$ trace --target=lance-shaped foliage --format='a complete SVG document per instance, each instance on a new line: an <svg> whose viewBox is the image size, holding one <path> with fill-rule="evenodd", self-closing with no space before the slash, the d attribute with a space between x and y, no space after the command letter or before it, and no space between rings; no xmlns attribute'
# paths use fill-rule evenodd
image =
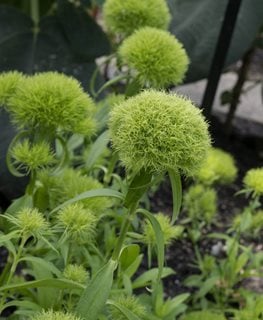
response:
<svg viewBox="0 0 263 320"><path fill-rule="evenodd" d="M168 29L171 18L167 4L165 0L120 0L106 0L103 9L103 14L106 25L109 30L115 33L120 34L125 36L133 33L137 29L141 27L148 26L163 29Z"/></svg>
<svg viewBox="0 0 263 320"><path fill-rule="evenodd" d="M10 98L14 93L16 89L18 84L23 80L25 79L25 78L22 73L16 71L13 71L9 72L5 72L1 74L0 75L0 106L8 107L8 102Z"/></svg>
<svg viewBox="0 0 263 320"><path fill-rule="evenodd" d="M208 131L208 126L200 110L193 105L191 101L181 96L153 90L146 90L140 94L125 101L114 107L110 115L109 125L111 134L112 143L115 150L119 152L120 159L127 168L137 171L144 169L149 172L163 172L170 169L174 170L179 169L186 175L193 175L200 167L210 145L210 139Z"/></svg>
<svg viewBox="0 0 263 320"><path fill-rule="evenodd" d="M182 82L188 67L189 60L185 50L180 42L173 35L166 31L156 29L154 28L146 27L138 30L123 42L119 49L119 54L123 63L128 65L132 69L134 69L140 82L143 86L148 85L155 88L164 88L170 85L178 84Z"/></svg>
<svg viewBox="0 0 263 320"><path fill-rule="evenodd" d="M259 196L263 195L263 168L256 168L254 169L250 169L246 174L243 180L244 184L246 189L252 192L254 196Z"/></svg>
<svg viewBox="0 0 263 320"><path fill-rule="evenodd" d="M234 181L237 175L237 168L235 164L234 158L228 153L220 149L216 148L210 148L206 159L199 171L195 176L198 181L205 184L210 185L214 183L226 184L230 183Z"/></svg>
<svg viewBox="0 0 263 320"><path fill-rule="evenodd" d="M226 320L224 316L211 311L205 310L201 311L192 312L180 318L180 320L213 320Z"/></svg>
<svg viewBox="0 0 263 320"><path fill-rule="evenodd" d="M79 133L88 135L92 134L95 126L94 120L91 118L94 111L94 107L92 99L85 93L76 79L67 76L56 72L47 72L37 74L31 77L27 77L24 81L20 81L13 95L9 100L9 111L11 112L13 123L20 128L39 129L45 129L54 133L58 128L65 131Z"/></svg>

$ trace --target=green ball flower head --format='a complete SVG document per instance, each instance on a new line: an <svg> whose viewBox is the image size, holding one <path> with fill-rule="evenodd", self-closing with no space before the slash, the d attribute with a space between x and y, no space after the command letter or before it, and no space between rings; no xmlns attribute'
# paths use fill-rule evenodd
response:
<svg viewBox="0 0 263 320"><path fill-rule="evenodd" d="M224 316L210 311L205 310L203 311L198 311L189 313L181 318L179 319L182 320L226 320Z"/></svg>
<svg viewBox="0 0 263 320"><path fill-rule="evenodd" d="M175 226L171 225L170 218L162 213L159 213L155 216L160 225L161 229L163 233L164 241L165 245L169 245L173 242L172 241L177 239L181 236L183 231L183 227L181 226ZM143 242L147 244L148 245L156 245L156 236L153 228L149 221L147 220L143 228Z"/></svg>
<svg viewBox="0 0 263 320"><path fill-rule="evenodd" d="M72 314L68 313L64 313L60 311L56 311L56 312L52 310L47 310L49 311L42 311L42 312L37 314L32 317L31 316L31 320L81 320L80 318Z"/></svg>
<svg viewBox="0 0 263 320"><path fill-rule="evenodd" d="M10 71L12 72L7 72L0 74L0 106L3 106L8 107L8 102L10 98L14 93L16 89L18 84L25 78L22 73L15 71Z"/></svg>
<svg viewBox="0 0 263 320"><path fill-rule="evenodd" d="M31 77L26 78L23 82L20 82L13 96L9 101L9 109L13 118L13 122L20 128L41 128L54 132L58 129L62 129L69 132L79 133L89 135L94 131L94 123L91 117L94 111L94 107L93 102L89 96L83 91L78 81L65 75L54 72L46 72L37 74Z"/></svg>
<svg viewBox="0 0 263 320"><path fill-rule="evenodd" d="M185 50L182 45L173 35L166 31L156 29L154 28L146 27L136 31L133 35L124 40L119 49L119 53L123 63L127 64L130 68L134 69L140 82L144 86L150 86L156 88L164 88L170 85L178 84L182 82L188 68L189 60Z"/></svg>
<svg viewBox="0 0 263 320"><path fill-rule="evenodd" d="M147 313L145 308L139 301L135 296L126 296L122 295L115 299L121 306L125 307L129 310L136 315L136 318L142 319L146 318ZM112 305L110 309L111 319L118 320L127 320L127 317L117 308L113 306Z"/></svg>
<svg viewBox="0 0 263 320"><path fill-rule="evenodd" d="M227 184L232 183L235 179L237 175L237 170L234 159L230 154L220 149L215 148L211 148L208 153L207 157L199 171L195 176L199 182L209 185L214 183Z"/></svg>
<svg viewBox="0 0 263 320"><path fill-rule="evenodd" d="M29 140L25 138L25 140L14 145L14 146L11 150L11 156L14 160L14 164L20 169L24 170L28 173L34 170L41 169L54 163L55 161L54 154L51 152L50 147L47 142L43 141L35 144L31 144Z"/></svg>
<svg viewBox="0 0 263 320"><path fill-rule="evenodd" d="M82 284L86 284L86 283L89 278L89 274L82 265L70 264L68 265L67 265L63 273L64 277L69 280L77 282Z"/></svg>
<svg viewBox="0 0 263 320"><path fill-rule="evenodd" d="M246 174L243 180L246 189L247 189L252 192L253 196L262 196L263 194L263 167L261 168L250 169Z"/></svg>
<svg viewBox="0 0 263 320"><path fill-rule="evenodd" d="M105 21L107 28L113 32L126 36L131 34L137 29L145 26L154 27L160 29L168 29L171 18L167 4L165 0L120 0L106 0L103 9L103 13Z"/></svg>
<svg viewBox="0 0 263 320"><path fill-rule="evenodd" d="M190 100L175 94L169 94L152 90L147 90L136 96L133 97L114 107L110 115L109 125L114 149L119 152L120 158L127 169L133 169L135 172L144 169L149 172L164 172L170 169L180 169L185 175L193 175L200 167L210 145L210 139L208 131L208 126L202 115L200 110L195 107Z"/></svg>
<svg viewBox="0 0 263 320"><path fill-rule="evenodd" d="M190 218L195 219L204 220L210 224L216 213L217 207L217 196L215 190L209 187L205 187L200 184L196 184L198 185L191 186L187 192L184 197L184 206Z"/></svg>

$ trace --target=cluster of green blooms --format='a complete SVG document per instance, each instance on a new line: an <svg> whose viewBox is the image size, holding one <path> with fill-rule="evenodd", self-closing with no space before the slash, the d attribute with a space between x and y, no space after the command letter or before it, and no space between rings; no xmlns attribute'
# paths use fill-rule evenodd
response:
<svg viewBox="0 0 263 320"><path fill-rule="evenodd" d="M101 183L91 177L81 174L81 172L73 169L68 168L61 173L57 175L53 175L46 171L39 172L38 177L39 182L48 193L49 205L51 209L59 205L68 200L73 198L81 193L95 189L100 189L103 187ZM99 201L95 198L88 198L81 201L84 208L88 209L93 213L97 215L101 215L108 208L112 206L112 201L107 198L101 197Z"/></svg>
<svg viewBox="0 0 263 320"><path fill-rule="evenodd" d="M192 175L199 169L200 165L205 157L210 144L210 138L208 132L208 126L203 117L200 110L195 107L190 100L174 94L170 94L153 90L146 90L136 96L128 99L114 107L110 115L109 124L113 146L119 153L120 158L127 169L137 171L144 169L150 172L163 172L171 169L175 170L178 169L186 175Z"/></svg>
<svg viewBox="0 0 263 320"><path fill-rule="evenodd" d="M134 69L139 80L142 86L148 86L156 88L164 88L170 85L181 83L188 68L189 60L187 55L182 45L173 35L166 31L155 29L156 28L145 27L134 32L131 36L124 40L119 49L119 54L123 63L128 65L132 69Z"/></svg>
<svg viewBox="0 0 263 320"><path fill-rule="evenodd" d="M28 173L31 171L43 169L43 168L55 163L55 159L54 154L50 149L49 145L46 141L42 141L37 143L32 144L28 139L22 141L15 144L11 150L11 157L13 158L14 162L18 169L24 170Z"/></svg>
<svg viewBox="0 0 263 320"><path fill-rule="evenodd" d="M63 273L63 276L67 279L72 281L77 282L81 284L86 284L89 278L89 272L81 265L74 264L70 264L68 265L67 265Z"/></svg>
<svg viewBox="0 0 263 320"><path fill-rule="evenodd" d="M204 311L200 311L192 312L182 317L180 320L216 320L226 320L226 318L224 316L211 311L205 310Z"/></svg>
<svg viewBox="0 0 263 320"><path fill-rule="evenodd" d="M37 314L32 317L31 316L31 320L80 320L82 319L70 313L65 313L61 311L57 311L49 310L47 311L42 311L42 312Z"/></svg>
<svg viewBox="0 0 263 320"><path fill-rule="evenodd" d="M246 189L251 192L255 196L262 196L263 194L263 168L256 168L254 169L250 169L246 174L243 180L245 188Z"/></svg>
<svg viewBox="0 0 263 320"><path fill-rule="evenodd" d="M228 153L224 151L217 148L211 148L208 153L207 157L203 164L201 168L195 176L196 179L200 182L207 185L211 185L215 183L226 184L230 183L234 181L237 175L237 169L233 157Z"/></svg>
<svg viewBox="0 0 263 320"><path fill-rule="evenodd" d="M217 207L217 195L215 190L209 187L206 187L201 184L198 184L191 186L184 196L184 206L190 218L195 219L202 219L207 223L211 223L216 213Z"/></svg>
<svg viewBox="0 0 263 320"><path fill-rule="evenodd" d="M98 219L90 210L85 208L81 203L74 203L63 208L59 213L57 217L58 221L58 225L62 230L63 235L73 240L78 244L87 243L91 242L93 239L95 234L95 230L96 224Z"/></svg>
<svg viewBox="0 0 263 320"><path fill-rule="evenodd" d="M92 118L94 113L94 104L92 100L83 90L77 80L60 73L54 72L45 72L25 77L18 73L11 73L1 75L0 82L7 81L7 85L2 88L4 92L0 93L0 101L3 101L11 115L13 123L20 129L36 129L45 130L46 133L55 132L59 130L76 133L84 134L88 136L94 133L95 123Z"/></svg>
<svg viewBox="0 0 263 320"><path fill-rule="evenodd" d="M121 35L126 36L131 34L137 29L142 27L147 26L163 29L168 29L171 18L168 7L165 0L124 0L106 0L103 9L103 14L105 23L108 29L113 32Z"/></svg>
<svg viewBox="0 0 263 320"><path fill-rule="evenodd" d="M157 213L155 217L159 223L163 234L164 240L165 245L169 245L173 242L172 241L176 240L181 237L183 231L183 227L181 226L173 226L171 223L170 218L162 213ZM143 242L148 245L156 245L156 236L152 226L150 222L147 220L144 225L143 228Z"/></svg>
<svg viewBox="0 0 263 320"><path fill-rule="evenodd" d="M130 296L120 295L120 296L115 299L115 300L118 304L131 311L136 317L136 319L145 319L147 314L146 309L139 301L135 296ZM123 315L123 313L117 308L111 305L110 309L111 319L118 320L127 320L127 317Z"/></svg>
<svg viewBox="0 0 263 320"><path fill-rule="evenodd" d="M21 83L25 78L22 73L15 71L11 71L13 72L6 72L1 74L0 77L0 106L5 107L7 107L9 99L14 94L19 83Z"/></svg>

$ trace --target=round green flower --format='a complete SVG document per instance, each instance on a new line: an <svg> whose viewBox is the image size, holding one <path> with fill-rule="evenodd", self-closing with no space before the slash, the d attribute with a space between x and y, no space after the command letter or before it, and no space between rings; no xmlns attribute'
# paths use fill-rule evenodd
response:
<svg viewBox="0 0 263 320"><path fill-rule="evenodd" d="M126 36L131 34L137 29L146 26L153 27L161 29L168 29L171 18L167 4L165 0L120 0L106 0L103 7L103 12L104 18L107 28L113 32Z"/></svg>
<svg viewBox="0 0 263 320"><path fill-rule="evenodd" d="M214 189L206 187L200 184L196 184L198 185L191 186L184 196L184 206L190 218L195 219L204 220L210 224L216 213L217 207L217 195Z"/></svg>
<svg viewBox="0 0 263 320"><path fill-rule="evenodd" d="M31 144L29 140L25 138L25 140L14 145L14 146L11 150L11 156L14 160L14 164L20 169L25 170L27 173L33 170L41 169L54 163L55 161L54 154L51 152L50 147L47 142L44 141L33 144Z"/></svg>
<svg viewBox="0 0 263 320"><path fill-rule="evenodd" d="M198 170L204 158L210 145L210 139L208 131L208 126L203 117L200 110L194 106L190 100L175 94L169 94L152 90L147 90L136 96L133 97L114 107L110 115L109 124L113 146L119 153L120 158L125 166L136 171L143 169L150 172L162 172L171 169L180 169L185 175L192 175Z"/></svg>
<svg viewBox="0 0 263 320"><path fill-rule="evenodd" d="M254 196L259 196L263 195L263 167L261 168L250 169L246 174L243 180L246 189L247 189L252 192Z"/></svg>
<svg viewBox="0 0 263 320"><path fill-rule="evenodd" d="M200 311L192 312L187 314L181 318L179 319L182 320L226 320L224 316L217 313L211 312L213 311L203 310L205 311Z"/></svg>
<svg viewBox="0 0 263 320"><path fill-rule="evenodd" d="M216 183L226 184L231 183L234 181L237 175L237 170L234 159L230 154L220 149L216 148L211 148L208 152L207 157L199 171L195 176L199 182L209 185Z"/></svg>
<svg viewBox="0 0 263 320"><path fill-rule="evenodd" d="M3 106L8 107L8 102L10 98L14 93L16 89L18 84L25 78L22 73L16 71L12 71L10 72L5 72L1 74L0 75L0 106Z"/></svg>
<svg viewBox="0 0 263 320"><path fill-rule="evenodd" d="M81 320L80 318L72 314L68 313L64 313L60 311L57 311L50 310L46 311L42 311L41 313L38 313L32 317L31 316L31 320Z"/></svg>
<svg viewBox="0 0 263 320"><path fill-rule="evenodd" d="M160 225L163 235L165 245L169 245L173 242L172 241L177 239L181 236L183 231L183 227L181 226L175 226L171 225L170 218L162 213L159 213L155 215L155 216ZM147 220L143 227L143 242L147 244L148 245L156 245L156 236L153 228L150 222Z"/></svg>
<svg viewBox="0 0 263 320"><path fill-rule="evenodd" d="M89 278L89 274L82 265L70 264L68 265L67 265L63 273L64 277L69 280L77 282L82 284L86 284L86 283Z"/></svg>
<svg viewBox="0 0 263 320"><path fill-rule="evenodd" d="M71 238L79 243L86 243L90 241L94 238L97 219L93 213L87 209L85 209L81 203L75 203L65 207L59 212L58 217L59 225L63 230L68 237Z"/></svg>
<svg viewBox="0 0 263 320"><path fill-rule="evenodd" d="M46 72L37 74L31 77L26 78L22 83L21 81L14 94L9 101L9 107L14 123L20 128L39 128L54 132L58 129L62 129L66 131L90 135L94 129L94 123L91 117L94 111L94 107L93 102L89 96L83 91L78 81L65 75L54 72Z"/></svg>
<svg viewBox="0 0 263 320"><path fill-rule="evenodd" d="M132 70L133 68L140 82L143 86L150 86L156 88L164 88L172 85L181 83L188 68L189 60L185 50L180 42L173 35L166 31L156 29L154 28L146 27L136 31L133 35L124 40L119 49L119 53L123 63L127 64Z"/></svg>
<svg viewBox="0 0 263 320"><path fill-rule="evenodd" d="M121 295L115 299L116 302L122 306L129 310L137 316L136 318L143 319L146 317L147 312L145 308L139 301L135 296L127 296ZM114 306L111 306L110 309L111 319L118 320L127 320L127 318L119 309Z"/></svg>

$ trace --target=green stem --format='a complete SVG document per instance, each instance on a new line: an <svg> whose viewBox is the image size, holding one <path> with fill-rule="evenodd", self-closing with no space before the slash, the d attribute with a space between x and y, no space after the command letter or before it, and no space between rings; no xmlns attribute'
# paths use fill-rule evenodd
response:
<svg viewBox="0 0 263 320"><path fill-rule="evenodd" d="M34 22L35 27L34 28L34 33L37 33L38 32L39 16L39 0L30 0L30 7L31 13L31 17Z"/></svg>
<svg viewBox="0 0 263 320"><path fill-rule="evenodd" d="M113 252L112 259L116 261L117 259L118 261L119 257L124 241L128 230L134 213L135 213L137 205L137 203L136 203L132 205L131 206L128 210L128 214L126 215L121 227L121 229L119 237L117 241L117 243Z"/></svg>
<svg viewBox="0 0 263 320"><path fill-rule="evenodd" d="M130 78L128 77L130 76L126 74L124 75L120 75L106 82L95 94L95 98L96 98L106 89L116 83L117 83L122 80Z"/></svg>

